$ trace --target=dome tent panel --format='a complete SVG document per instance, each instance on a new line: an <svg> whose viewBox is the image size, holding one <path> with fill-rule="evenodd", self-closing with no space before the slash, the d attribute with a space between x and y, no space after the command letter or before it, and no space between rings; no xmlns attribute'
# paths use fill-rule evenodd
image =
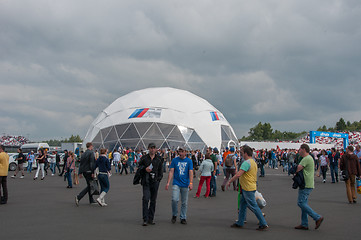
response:
<svg viewBox="0 0 361 240"><path fill-rule="evenodd" d="M120 139L119 138L116 131L114 126L112 126L111 129L106 137L105 136L104 142L112 141L116 140Z"/></svg>
<svg viewBox="0 0 361 240"><path fill-rule="evenodd" d="M139 133L142 138L144 135L149 129L152 125L154 123L150 122L140 122L138 123L134 123L135 126Z"/></svg>
<svg viewBox="0 0 361 240"><path fill-rule="evenodd" d="M152 125L144 135L143 138L146 139L160 139L164 140L165 139L163 135L160 130L156 124L152 124Z"/></svg>
<svg viewBox="0 0 361 240"><path fill-rule="evenodd" d="M130 124L123 124L119 125L116 125L115 127L117 134L119 140L122 136L123 136L125 132L129 127Z"/></svg>
<svg viewBox="0 0 361 240"><path fill-rule="evenodd" d="M139 133L138 132L133 123L129 125L128 129L126 129L124 134L122 135L121 140L126 139L139 139L140 137Z"/></svg>
<svg viewBox="0 0 361 240"><path fill-rule="evenodd" d="M174 128L175 127L177 126L169 124L161 123L156 123L160 129L164 137L167 138L168 136Z"/></svg>
<svg viewBox="0 0 361 240"><path fill-rule="evenodd" d="M167 138L167 140L179 141L184 142L185 142L185 140L180 130L179 129L177 125L172 131Z"/></svg>

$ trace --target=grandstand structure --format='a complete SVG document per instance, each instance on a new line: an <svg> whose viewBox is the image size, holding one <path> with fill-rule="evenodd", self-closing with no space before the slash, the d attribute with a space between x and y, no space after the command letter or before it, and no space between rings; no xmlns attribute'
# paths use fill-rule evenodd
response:
<svg viewBox="0 0 361 240"><path fill-rule="evenodd" d="M323 137L315 137L315 142L310 144L310 132L297 139L290 141L278 141L272 142L268 141L260 142L246 142L244 141L240 142L240 146L245 144L253 148L258 149L279 149L277 148L283 149L287 148L288 149L298 149L301 144L305 143L309 145L311 149L317 148L318 149L329 149L334 147L339 150L344 149L344 142L343 138ZM337 132L343 134L348 134L349 138L348 139L348 145L356 146L356 145L360 144L361 140L361 132Z"/></svg>
<svg viewBox="0 0 361 240"><path fill-rule="evenodd" d="M19 147L24 144L29 142L29 140L23 136L18 136L4 135L0 137L0 144L6 147Z"/></svg>
<svg viewBox="0 0 361 240"><path fill-rule="evenodd" d="M320 144L331 144L337 149L343 149L343 139L341 138L321 137L317 137L316 136L315 143ZM361 132L337 132L339 133L348 134L349 136L349 145L351 145L355 147L356 145L360 144L361 140ZM310 135L308 132L305 136L296 141L292 141L292 142L299 143L310 143Z"/></svg>

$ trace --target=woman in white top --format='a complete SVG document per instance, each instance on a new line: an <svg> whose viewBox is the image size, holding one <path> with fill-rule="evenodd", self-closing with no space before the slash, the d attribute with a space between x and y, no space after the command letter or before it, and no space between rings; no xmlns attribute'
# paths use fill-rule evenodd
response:
<svg viewBox="0 0 361 240"><path fill-rule="evenodd" d="M326 181L326 175L328 167L328 160L329 162L327 154L325 150L323 150L322 149L321 154L319 157L320 171L318 175L320 176L321 171L322 173L323 179L323 183L327 182Z"/></svg>

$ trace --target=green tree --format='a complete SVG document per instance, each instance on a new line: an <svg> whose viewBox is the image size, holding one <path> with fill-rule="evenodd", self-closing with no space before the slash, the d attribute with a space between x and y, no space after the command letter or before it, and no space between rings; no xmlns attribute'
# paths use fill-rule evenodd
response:
<svg viewBox="0 0 361 240"><path fill-rule="evenodd" d="M343 118L339 118L341 119L336 123L335 129L338 131L345 131L347 128L347 126L344 119Z"/></svg>
<svg viewBox="0 0 361 240"><path fill-rule="evenodd" d="M76 135L70 135L72 136L68 139L65 139L64 143L65 142L82 142L82 140L80 136L78 135L74 136Z"/></svg>
<svg viewBox="0 0 361 240"><path fill-rule="evenodd" d="M255 127L251 128L249 132L249 136L248 140L252 140L259 141L263 140L263 126L261 122L259 122Z"/></svg>
<svg viewBox="0 0 361 240"><path fill-rule="evenodd" d="M266 140L271 140L272 138L273 131L270 123L264 123L262 129L263 127L263 139Z"/></svg>

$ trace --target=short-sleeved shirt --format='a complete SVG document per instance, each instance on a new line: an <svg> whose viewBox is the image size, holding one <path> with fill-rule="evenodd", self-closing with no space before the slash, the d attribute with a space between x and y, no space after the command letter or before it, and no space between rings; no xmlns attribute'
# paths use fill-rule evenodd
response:
<svg viewBox="0 0 361 240"><path fill-rule="evenodd" d="M18 163L19 164L23 164L25 162L26 158L23 153L19 153L18 157L16 158L19 158Z"/></svg>
<svg viewBox="0 0 361 240"><path fill-rule="evenodd" d="M244 161L243 161L240 168L241 170L245 171L240 178L239 178L242 189L246 191L255 191L257 188L257 165L254 159L249 159Z"/></svg>
<svg viewBox="0 0 361 240"><path fill-rule="evenodd" d="M129 153L128 154L128 161L133 162L135 159L135 153L133 152Z"/></svg>
<svg viewBox="0 0 361 240"><path fill-rule="evenodd" d="M189 171L194 169L193 168L192 160L188 158L181 159L180 157L177 157L173 159L170 166L171 170L173 168L174 170L173 185L176 185L180 187L184 188L188 187L190 183L189 176Z"/></svg>
<svg viewBox="0 0 361 240"><path fill-rule="evenodd" d="M121 156L119 152L114 152L113 155L113 161L115 162L119 162L121 158Z"/></svg>
<svg viewBox="0 0 361 240"><path fill-rule="evenodd" d="M214 165L215 169L216 168L218 160L216 155L214 154L211 155L211 160Z"/></svg>
<svg viewBox="0 0 361 240"><path fill-rule="evenodd" d="M314 162L313 158L309 155L305 157L304 157L299 164L304 167L303 170L304 177L305 181L305 188L314 188Z"/></svg>

